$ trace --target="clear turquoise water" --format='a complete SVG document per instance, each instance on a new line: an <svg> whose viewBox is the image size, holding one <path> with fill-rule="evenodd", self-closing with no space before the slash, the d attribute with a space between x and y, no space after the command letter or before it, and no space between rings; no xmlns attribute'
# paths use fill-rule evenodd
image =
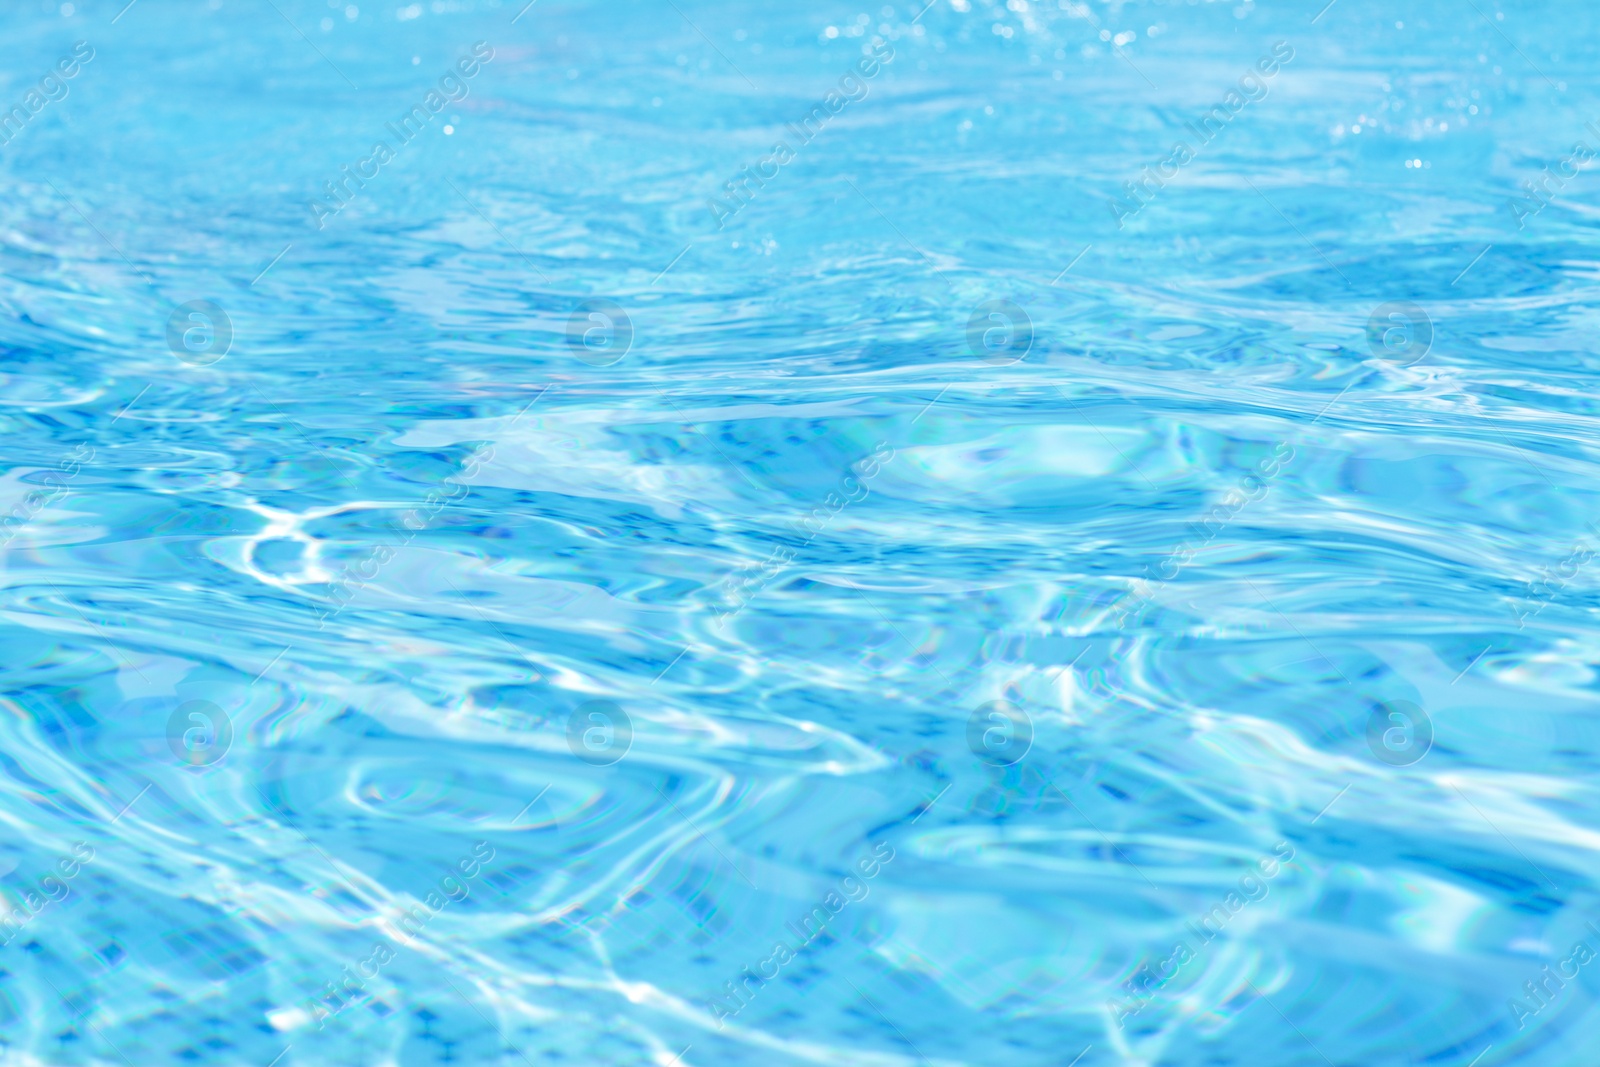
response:
<svg viewBox="0 0 1600 1067"><path fill-rule="evenodd" d="M19 107L0 152L3 712L0 716L0 1034L6 1064L376 1064L1589 1065L1600 1029L1596 674L1596 181L1574 143L1598 149L1593 11L1559 3L1126 3L893 6L434 2L348 8L300 0L26 2L0 11L0 107Z"/></svg>

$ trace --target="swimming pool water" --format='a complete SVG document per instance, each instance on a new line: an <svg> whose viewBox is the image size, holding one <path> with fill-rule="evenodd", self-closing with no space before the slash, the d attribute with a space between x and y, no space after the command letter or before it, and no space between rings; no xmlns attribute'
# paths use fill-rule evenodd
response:
<svg viewBox="0 0 1600 1067"><path fill-rule="evenodd" d="M1585 1065L1600 1038L1597 550L1595 13L1582 5L1469 1L831 3L216 0L20 0L0 11L0 572L4 585L0 707L0 1049L9 1064L1253 1065Z"/></svg>

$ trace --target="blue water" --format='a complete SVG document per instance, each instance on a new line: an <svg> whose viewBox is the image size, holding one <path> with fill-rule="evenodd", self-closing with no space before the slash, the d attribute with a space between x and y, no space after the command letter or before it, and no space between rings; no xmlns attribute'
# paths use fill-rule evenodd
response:
<svg viewBox="0 0 1600 1067"><path fill-rule="evenodd" d="M1457 0L880 5L276 0L19 0L0 11L0 543L0 663L0 1057L5 1064L1039 1065L1590 1065L1600 1036L1600 744L1596 410L1600 107L1590 6Z"/></svg>

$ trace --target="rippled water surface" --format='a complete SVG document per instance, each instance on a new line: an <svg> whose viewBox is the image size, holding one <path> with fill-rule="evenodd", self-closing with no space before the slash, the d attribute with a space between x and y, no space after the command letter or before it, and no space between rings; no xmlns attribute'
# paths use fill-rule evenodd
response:
<svg viewBox="0 0 1600 1067"><path fill-rule="evenodd" d="M0 1054L6 1064L1006 1065L1590 1065L1600 1041L1600 747L1596 400L1600 114L1592 7L1506 0L1157 2L936 0L859 8L835 3L218 0L17 0L0 11L0 579L0 898Z"/></svg>

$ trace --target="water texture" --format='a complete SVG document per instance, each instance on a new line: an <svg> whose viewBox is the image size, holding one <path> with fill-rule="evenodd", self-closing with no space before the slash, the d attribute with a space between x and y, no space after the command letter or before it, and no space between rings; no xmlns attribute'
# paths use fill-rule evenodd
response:
<svg viewBox="0 0 1600 1067"><path fill-rule="evenodd" d="M1596 436L1600 102L1592 5L1491 0L829 3L222 0L19 0L0 9L0 654L0 1063L23 1065L1172 1065L1590 1065L1600 1041L1599 447Z"/></svg>

